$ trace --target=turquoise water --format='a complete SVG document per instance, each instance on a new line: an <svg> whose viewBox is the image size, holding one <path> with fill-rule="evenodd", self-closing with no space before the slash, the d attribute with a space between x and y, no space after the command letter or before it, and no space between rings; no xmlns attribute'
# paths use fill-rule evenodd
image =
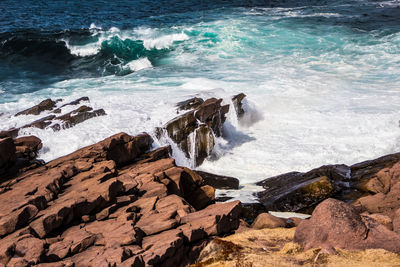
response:
<svg viewBox="0 0 400 267"><path fill-rule="evenodd" d="M350 164L399 150L400 90L400 3L396 1L308 1L279 4L274 2L250 4L219 2L207 5L184 3L178 8L155 9L146 13L146 2L138 1L143 6L132 11L115 6L109 7L110 13L97 9L99 15L91 17L78 16L76 21L70 13L63 22L39 19L37 29L24 29L23 23L8 25L2 22L0 62L0 97L1 129L21 125L33 118L11 117L13 113L48 97L73 99L87 94L95 107L104 108L108 115L91 120L73 128L57 133L29 128L24 134L35 134L43 139L45 146L41 154L42 158L49 160L99 140L120 131L135 134L142 131L151 131L175 116L174 103L195 95L206 97L223 97L227 103L232 95L241 92L247 93L247 116L245 122L238 122L232 112L229 116L226 127L227 138L218 140L214 155L199 168L238 177L244 185L284 172L296 170L304 171L324 164L341 163ZM178 164L191 165L179 152L175 151Z"/></svg>

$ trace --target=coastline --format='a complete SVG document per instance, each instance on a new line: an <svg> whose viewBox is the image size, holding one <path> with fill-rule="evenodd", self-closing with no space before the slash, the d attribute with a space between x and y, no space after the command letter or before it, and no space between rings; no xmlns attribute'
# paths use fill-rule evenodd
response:
<svg viewBox="0 0 400 267"><path fill-rule="evenodd" d="M258 203L242 203L230 200L229 196L216 197L215 189L241 191L238 179L179 167L171 157L173 148L180 147L183 153L192 159L195 167L211 154L214 146L214 136L223 135L224 116L232 107L240 118L244 113L241 103L245 96L240 94L240 101L231 106L222 104L222 99L211 98L206 100L191 99L177 104L177 108L182 113L166 123L164 127L156 130L158 138L168 138L172 145L153 149L153 137L145 133L135 136L121 133L62 157L45 163L35 158L42 147L41 140L34 137L17 137L16 128L2 132L0 141L2 182L0 188L0 200L2 208L0 222L0 235L3 241L0 251L0 260L4 265L23 264L28 265L33 264L67 266L74 264L94 265L104 262L119 265L183 266L197 262L202 266L222 263L215 237L235 234L225 240L241 238L240 232L255 231L267 228L289 228L296 233L292 245L276 242L272 251L260 251L260 255L268 255L294 245L296 253L302 253L303 249L313 249L304 260L306 264L326 259L319 264L333 266L323 255L345 255L335 249L347 250L386 249L395 253L399 253L400 241L398 215L400 211L400 201L394 199L398 192L400 153L393 154L349 166L343 165L326 165L304 173L293 172L266 179L257 183L264 190L257 194ZM356 232L365 227L372 233L363 246L352 246L361 243L357 236L344 244L333 237L333 230L323 224L314 213L333 198L338 200L336 206L352 210L343 217L333 213L328 221L338 224L350 219L357 221L357 226L352 231ZM92 118L92 109L85 105L76 109L83 99L64 104L74 106L69 113L37 120L26 127L50 127L55 132ZM33 113L38 115L47 109L58 114L54 100L47 100L21 113ZM308 236L319 227L332 237L327 240L300 238L301 234ZM257 261L246 256L249 252L241 246L237 250L245 254L243 261L257 265ZM238 253L225 256L226 265ZM312 214L311 219L306 219L297 212ZM389 245L381 242L382 238L389 240ZM268 211L284 212L272 215ZM378 258L387 258L377 252Z"/></svg>

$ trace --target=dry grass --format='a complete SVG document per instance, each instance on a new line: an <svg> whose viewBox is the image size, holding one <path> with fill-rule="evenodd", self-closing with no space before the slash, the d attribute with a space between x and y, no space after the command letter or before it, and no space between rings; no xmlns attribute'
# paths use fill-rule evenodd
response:
<svg viewBox="0 0 400 267"><path fill-rule="evenodd" d="M381 267L400 267L400 255L379 249L374 249L355 252L340 250L334 255L321 254L319 249L314 249L305 251L297 244L293 242L293 237L295 232L295 228L290 229L280 228L272 229L253 230L229 236L222 239L217 239L206 247L201 254L199 263L192 265L192 267L215 267L219 266L240 267L266 267L271 266L275 267L279 266L286 267L298 266L327 267L372 267L376 266Z"/></svg>

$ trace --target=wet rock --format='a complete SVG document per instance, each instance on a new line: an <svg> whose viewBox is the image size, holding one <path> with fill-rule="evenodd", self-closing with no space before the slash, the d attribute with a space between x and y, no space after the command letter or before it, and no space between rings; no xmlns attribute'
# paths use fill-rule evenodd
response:
<svg viewBox="0 0 400 267"><path fill-rule="evenodd" d="M19 128L10 128L12 129L1 131L0 132L0 138L11 137L11 138L15 138L17 137L19 132Z"/></svg>
<svg viewBox="0 0 400 267"><path fill-rule="evenodd" d="M331 175L329 176L334 177L325 170L335 170L336 166L328 167L324 167L313 170L307 173L292 172L267 179L261 182L257 183L257 185L261 185L266 189L257 195L268 210L279 211L288 211L303 212L313 208L322 201L332 196L336 193L335 187L331 179L322 174ZM337 175L341 175L336 172L333 172ZM347 179L344 176L343 179Z"/></svg>
<svg viewBox="0 0 400 267"><path fill-rule="evenodd" d="M276 217L268 213L260 213L254 221L251 227L255 229L274 228L285 227L286 225L286 220L281 218Z"/></svg>
<svg viewBox="0 0 400 267"><path fill-rule="evenodd" d="M210 155L214 146L214 138L213 134L220 137L222 134L222 126L226 119L225 115L229 110L229 105L221 106L222 99L211 98L196 106L196 108L169 121L163 128L168 136L174 141L185 154L189 158L193 159L194 165L198 166L203 162L206 157ZM162 136L162 129L158 129L158 136ZM192 99L190 99L188 103L192 103Z"/></svg>
<svg viewBox="0 0 400 267"><path fill-rule="evenodd" d="M56 116L54 115L50 115L45 117L44 117L40 119L36 120L33 122L23 126L20 128L27 128L32 127L42 129L48 128L47 127L52 124L52 120L56 118Z"/></svg>
<svg viewBox="0 0 400 267"><path fill-rule="evenodd" d="M233 97L232 98L233 105L234 107L238 118L241 118L244 114L245 112L243 108L243 104L242 102L246 95L242 93L238 94Z"/></svg>
<svg viewBox="0 0 400 267"><path fill-rule="evenodd" d="M64 115L54 118L56 120L60 120L64 123L59 124L59 123L54 124L50 127L55 131L57 131L61 129L65 129L70 128L89 119L99 116L103 116L106 115L105 111L102 109L94 110L93 112L93 108L86 106L82 106L77 109Z"/></svg>
<svg viewBox="0 0 400 267"><path fill-rule="evenodd" d="M400 235L388 229L371 218L360 216L356 210L351 206L341 201L333 199L327 199L317 206L312 215L311 219L302 221L296 230L294 241L302 245L306 250L312 248L321 248L330 250L337 248L351 250L376 249L381 248L389 251L398 253L400 250Z"/></svg>
<svg viewBox="0 0 400 267"><path fill-rule="evenodd" d="M0 170L5 169L13 165L17 157L16 152L16 148L12 138L8 137L0 139Z"/></svg>
<svg viewBox="0 0 400 267"><path fill-rule="evenodd" d="M206 184L211 186L217 189L239 189L239 179L232 177L225 176L219 175L214 174L202 171L196 171L204 180Z"/></svg>
<svg viewBox="0 0 400 267"><path fill-rule="evenodd" d="M39 115L41 112L51 110L56 106L56 102L50 99L46 99L39 103L39 104L25 110L17 113L15 116L26 115Z"/></svg>
<svg viewBox="0 0 400 267"><path fill-rule="evenodd" d="M53 113L61 113L61 109L66 106L73 105L77 105L81 103L82 102L88 102L90 101L88 97L82 97L73 101L62 105L61 107L54 110Z"/></svg>
<svg viewBox="0 0 400 267"><path fill-rule="evenodd" d="M41 149L43 145L41 140L38 137L34 136L27 136L23 137L15 138L14 143L16 146L16 152L18 157L22 157L32 159L36 158L37 154L37 152Z"/></svg>
<svg viewBox="0 0 400 267"><path fill-rule="evenodd" d="M260 203L243 203L242 205L241 218L243 218L247 223L252 224L253 222L259 214L268 212L268 211L264 205Z"/></svg>
<svg viewBox="0 0 400 267"><path fill-rule="evenodd" d="M176 105L178 108L178 110L189 110L194 109L198 107L205 102L204 101L202 98L194 97L193 98L183 101L177 103Z"/></svg>

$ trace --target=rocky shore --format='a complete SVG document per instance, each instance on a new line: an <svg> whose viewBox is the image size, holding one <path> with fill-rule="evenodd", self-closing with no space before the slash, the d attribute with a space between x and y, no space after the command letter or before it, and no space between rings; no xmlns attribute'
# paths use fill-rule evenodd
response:
<svg viewBox="0 0 400 267"><path fill-rule="evenodd" d="M32 115L41 117L21 128L5 129L0 133L0 266L185 266L191 264L198 266L333 266L365 266L371 261L380 261L380 265L393 266L400 263L400 152L353 165L325 165L305 173L291 172L257 182L264 190L256 194L260 203L242 203L235 201L219 202L226 199L215 199L215 189L241 190L238 179L177 166L171 152L171 146L153 148L153 137L147 133L132 136L122 132L70 154L46 163L36 158L43 144L36 136L18 136L19 129L31 127L48 128L59 131L97 116L107 115L103 109L93 110L86 96L69 103L48 99L29 109L19 112L15 116ZM231 105L222 103L222 99L191 98L176 105L178 116L155 130L155 138L167 138L198 166L211 154L215 145L215 137L224 136L224 122ZM232 97L232 105L239 120L246 111L243 107L244 93ZM299 213L311 214L311 218L307 219Z"/></svg>

